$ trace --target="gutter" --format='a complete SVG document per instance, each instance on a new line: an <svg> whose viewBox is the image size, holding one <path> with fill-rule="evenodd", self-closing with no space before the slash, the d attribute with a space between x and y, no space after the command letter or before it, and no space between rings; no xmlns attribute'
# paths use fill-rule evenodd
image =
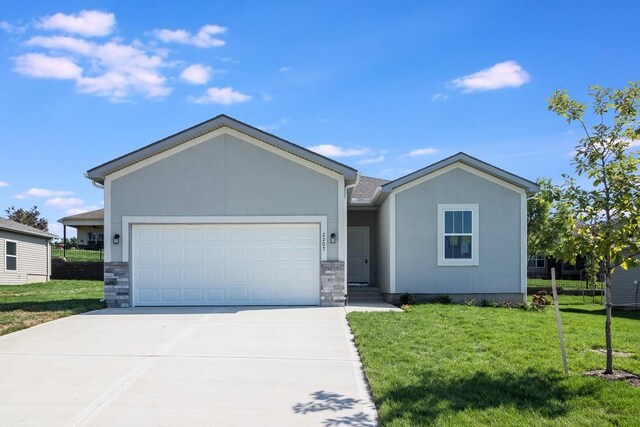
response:
<svg viewBox="0 0 640 427"><path fill-rule="evenodd" d="M104 186L98 183L93 179L89 177L88 173L85 173L83 174L85 178L90 179L91 182L93 186L100 189L104 189Z"/></svg>

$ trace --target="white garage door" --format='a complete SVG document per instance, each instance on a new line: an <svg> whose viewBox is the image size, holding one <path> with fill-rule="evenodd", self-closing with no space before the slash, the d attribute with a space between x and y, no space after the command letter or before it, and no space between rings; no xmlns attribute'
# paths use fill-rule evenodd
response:
<svg viewBox="0 0 640 427"><path fill-rule="evenodd" d="M135 306L222 305L319 305L319 279L320 273L319 226L311 224L180 224L172 225L147 224L133 225L132 268Z"/></svg>

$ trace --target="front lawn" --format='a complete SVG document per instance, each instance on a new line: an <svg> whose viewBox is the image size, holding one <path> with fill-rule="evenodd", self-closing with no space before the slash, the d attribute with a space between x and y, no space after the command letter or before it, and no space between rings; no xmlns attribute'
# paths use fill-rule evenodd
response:
<svg viewBox="0 0 640 427"><path fill-rule="evenodd" d="M408 313L352 313L348 316L380 416L381 424L397 426L435 425L497 425L501 426L530 425L640 425L640 388L621 382L613 382L581 376L582 371L604 369L605 356L593 350L604 347L604 312L601 305L582 304L582 297L561 296L562 315L570 372L568 376L563 375L553 307L544 312L526 311L514 309L432 304L413 306ZM640 375L640 312L619 312L613 315L614 350L633 353L630 357L614 359L614 367Z"/></svg>
<svg viewBox="0 0 640 427"><path fill-rule="evenodd" d="M71 315L102 308L104 304L99 301L103 296L103 282L99 281L71 280L55 280L48 283L32 284L17 286L0 286L0 335L6 334L42 323Z"/></svg>

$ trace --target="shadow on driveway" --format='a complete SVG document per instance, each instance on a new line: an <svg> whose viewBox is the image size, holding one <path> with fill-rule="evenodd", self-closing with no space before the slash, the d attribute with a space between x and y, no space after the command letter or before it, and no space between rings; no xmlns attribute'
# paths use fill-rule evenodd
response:
<svg viewBox="0 0 640 427"><path fill-rule="evenodd" d="M353 409L361 400L348 397L337 393L328 392L320 390L311 394L312 400L302 403L298 403L293 406L294 413L303 415L309 413L314 413L327 411L334 412L349 410ZM362 412L354 414L328 418L322 424L326 426L336 426L371 427L377 426L375 422L368 414Z"/></svg>

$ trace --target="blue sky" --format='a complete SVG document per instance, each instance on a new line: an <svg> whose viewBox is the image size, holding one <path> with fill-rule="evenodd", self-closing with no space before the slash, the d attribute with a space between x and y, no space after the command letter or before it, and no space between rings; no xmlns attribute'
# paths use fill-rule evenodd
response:
<svg viewBox="0 0 640 427"><path fill-rule="evenodd" d="M226 114L358 168L365 175L393 179L461 150L531 180L543 176L559 179L562 172L571 172L569 155L580 133L546 110L546 99L559 87L582 99L589 84L622 87L627 81L640 79L637 21L640 5L636 2L554 1L526 2L490 1L476 2L218 2L210 1L154 2L78 1L2 1L0 10L0 208L38 206L57 233L56 220L68 214L102 207L102 193L83 177L85 170L221 113Z"/></svg>

